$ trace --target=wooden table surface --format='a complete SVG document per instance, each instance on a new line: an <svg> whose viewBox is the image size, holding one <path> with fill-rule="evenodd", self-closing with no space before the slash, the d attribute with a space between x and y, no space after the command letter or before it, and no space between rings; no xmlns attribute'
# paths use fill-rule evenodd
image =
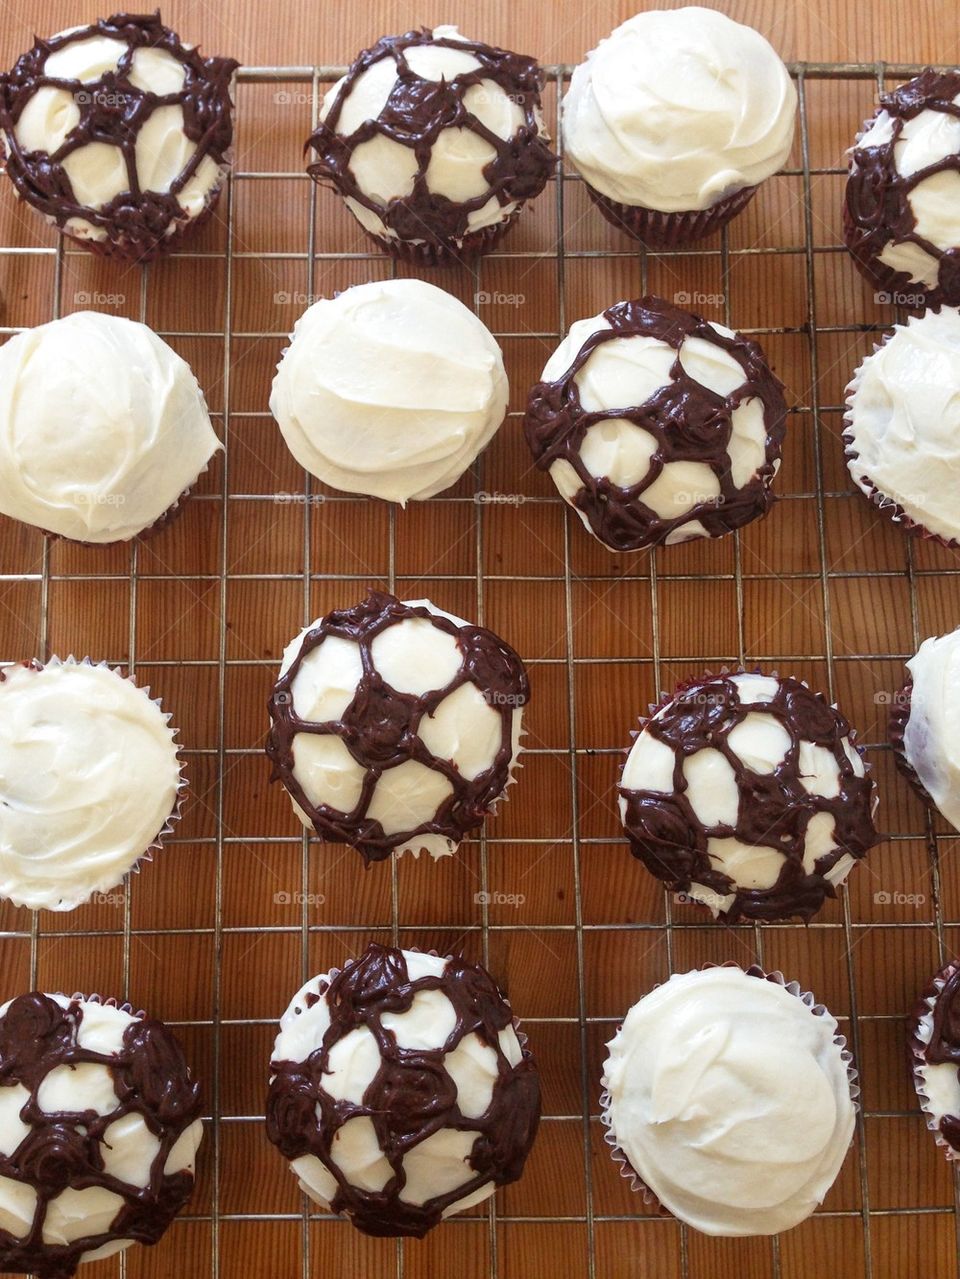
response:
<svg viewBox="0 0 960 1279"><path fill-rule="evenodd" d="M147 320L193 364L227 446L174 527L134 550L82 549L0 522L0 659L72 653L123 663L162 697L179 725L192 789L176 839L115 897L60 917L0 907L0 987L5 997L32 986L124 996L178 1026L204 1084L210 1118L195 1199L159 1247L83 1268L84 1279L181 1275L189 1279L295 1279L308 1274L358 1277L708 1276L712 1279L957 1275L956 1182L919 1117L904 1066L903 1016L942 957L960 949L960 889L955 840L897 776L885 738L886 704L919 640L960 623L958 556L907 540L852 492L842 460L840 408L847 377L890 318L839 246L844 151L874 100L877 80L808 78L803 89L810 194L799 137L786 173L770 181L728 233L691 257L643 257L599 218L572 177L564 183L562 254L556 189L551 185L477 277L457 270L430 277L477 308L505 347L513 413L475 471L442 498L403 511L306 487L266 409L271 376L288 331L310 297L391 273L329 192L316 192L301 170L312 110L310 78L238 84L236 174L230 196L191 252L142 273L55 251L56 238L0 187L0 244L22 250L0 256L1 321L13 329L87 306ZM508 990L542 1066L546 1117L523 1181L498 1195L495 1208L449 1222L420 1244L372 1240L306 1207L260 1123L274 1023L303 979L389 937L483 958ZM410 860L364 873L352 851L304 846L284 794L267 783L264 704L283 645L307 619L357 599L370 584L389 585L495 627L529 660L533 692L524 772L486 839L437 864ZM864 1098L855 1146L822 1212L780 1240L711 1240L647 1214L608 1160L596 1111L604 1046L628 1005L670 972L713 960L756 960L812 989L838 1017L856 1052ZM836 697L870 749L887 837L812 926L724 927L667 898L620 841L613 794L621 753L638 713L681 676L742 659L801 676ZM793 406L776 510L736 538L614 558L589 539L529 461L519 424L526 391L567 323L644 289L700 299L695 309L759 333ZM553 64L575 62L634 7L622 0L554 5L535 2L273 3L175 3L163 15L185 37L254 66L339 65L381 34L445 21ZM762 30L789 61L923 63L960 59L958 6L946 0L787 3L715 4ZM5 4L0 63L9 64L32 38L98 16L91 3ZM546 100L556 118L555 79Z"/></svg>

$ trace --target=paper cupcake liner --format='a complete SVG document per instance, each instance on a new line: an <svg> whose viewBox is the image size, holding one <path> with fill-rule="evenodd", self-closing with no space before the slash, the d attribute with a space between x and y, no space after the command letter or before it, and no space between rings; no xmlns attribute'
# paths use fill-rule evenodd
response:
<svg viewBox="0 0 960 1279"><path fill-rule="evenodd" d="M179 773L172 809L160 829L142 853L138 855L117 881L106 886L96 885L83 897L68 904L51 907L27 908L36 911L42 909L62 913L66 913L88 903L95 894L106 894L120 885L127 874L139 873L144 862L153 862L155 853L161 851L165 839L172 834L175 824L182 819L182 809L190 786L185 773L180 744L175 741L179 731L171 726L172 713L164 710L161 698L150 697L150 687L138 685L134 677L121 675L118 668L105 661L95 661L88 656L78 660L71 654L64 658L52 655L45 663L33 658L21 664L38 671L48 666L81 665L106 668L116 677L132 684L137 691L155 705L163 713L165 724L170 730L179 768ZM0 667L0 682L4 677Z"/></svg>
<svg viewBox="0 0 960 1279"><path fill-rule="evenodd" d="M469 264L494 249L512 227L521 211L519 206L508 217L493 225L468 233L456 248L433 242L404 240L397 238L380 236L368 231L368 236L382 250L396 260L420 267L448 267Z"/></svg>
<svg viewBox="0 0 960 1279"><path fill-rule="evenodd" d="M850 471L852 481L869 501L881 511L906 534L952 550L960 548L960 541L956 538L947 538L931 531L910 515L896 499L888 496L867 476L860 480L855 479ZM842 434L844 454L848 464L860 457L856 447L853 417L853 401L860 384L860 370L868 357L864 357L847 386L845 396L844 428ZM874 347L872 354L881 349L892 338L894 330L890 329Z"/></svg>
<svg viewBox="0 0 960 1279"><path fill-rule="evenodd" d="M946 1158L951 1162L960 1161L960 1150L954 1149L942 1134L940 1127L941 1118L936 1117L930 1109L931 1103L924 1090L924 1082L919 1070L926 1064L925 1057L926 1045L920 1037L920 1023L922 1018L931 1012L943 986L960 966L959 961L950 961L942 966L929 982L918 999L909 1018L907 1045L908 1067L926 1125L932 1134L936 1143L943 1151Z"/></svg>
<svg viewBox="0 0 960 1279"><path fill-rule="evenodd" d="M618 1167L620 1176L629 1182L631 1190L642 1195L643 1203L662 1216L671 1218L675 1216L660 1200L632 1166L618 1143L613 1127L611 1114L612 1100L606 1086L607 1082L605 1076L601 1078L601 1122L604 1127L604 1140L609 1148L612 1160ZM768 972L755 963L745 968L733 961L718 963L709 961L699 966L698 971L704 971L717 967L736 968L752 977L773 982L801 1000L813 1015L820 1016L829 1012L825 1005L816 1001L812 993L804 991L796 980L787 981L779 970ZM845 1066L852 1104L855 1110L859 1110L860 1087L858 1074L845 1037L838 1033L832 1037ZM621 1032L623 1026L618 1024L614 1037ZM656 983L650 993L665 983Z"/></svg>
<svg viewBox="0 0 960 1279"><path fill-rule="evenodd" d="M745 208L757 190L756 186L745 187L703 210L668 213L617 202L599 192L584 180L587 191L596 206L608 222L652 249L681 248L720 230Z"/></svg>

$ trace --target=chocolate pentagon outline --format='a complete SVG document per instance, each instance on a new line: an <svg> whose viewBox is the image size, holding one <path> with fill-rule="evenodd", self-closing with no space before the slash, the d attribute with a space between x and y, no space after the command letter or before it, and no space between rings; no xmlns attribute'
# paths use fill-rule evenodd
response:
<svg viewBox="0 0 960 1279"><path fill-rule="evenodd" d="M916 298L914 307L960 306L960 212L956 220L957 246L944 250L918 234L908 196L919 183L940 172L960 172L960 150L905 176L898 171L894 150L906 122L929 109L960 119L960 106L954 100L960 93L960 69L941 72L928 68L912 80L878 96L880 105L865 124L853 147L843 203L844 238L850 253L862 274L882 290ZM879 260L885 246L904 243L914 245L939 263L937 285L912 280L909 271L893 269ZM892 118L891 138L884 145L863 147L859 143L871 128L882 110Z"/></svg>
<svg viewBox="0 0 960 1279"><path fill-rule="evenodd" d="M331 976L319 995L326 1000L331 1018L320 1046L301 1062L273 1061L267 1108L267 1135L288 1161L313 1154L338 1183L330 1210L347 1214L362 1233L384 1237L421 1237L441 1222L444 1210L489 1182L499 1187L518 1180L537 1133L541 1105L538 1069L522 1035L517 1036L522 1057L515 1066L507 1060L497 1036L515 1024L512 1011L489 972L459 956L450 958L443 973L410 980L402 950L372 943L362 955ZM447 1047L404 1049L381 1023L381 1015L406 1012L421 991L441 991L453 1007L457 1019L445 1042L454 1046L473 1033L496 1054L498 1077L490 1104L482 1117L466 1119L459 1112L456 1087L444 1068ZM404 1154L442 1128L477 1133L469 1165L475 1176L419 1205L402 1201ZM369 1116L375 1125L379 1147L394 1173L380 1192L365 1191L349 1183L330 1153L335 1134L344 1123L359 1116ZM329 1097L323 1083L331 1048L358 1027L372 1032L380 1052L380 1065L359 1103Z"/></svg>
<svg viewBox="0 0 960 1279"><path fill-rule="evenodd" d="M519 209L494 226L471 232L468 217L494 197L502 207L515 202L520 204L540 194L558 164L538 120L544 74L535 59L475 41L437 37L426 27L395 36L386 36L357 56L329 113L306 142L303 150L313 149L317 158L306 167L314 181L330 183L343 197L352 199L378 217L402 244L423 241L451 260L488 249L518 214ZM426 176L435 139L446 128L466 128L496 150L496 157L482 170L488 185L482 194L460 202L429 191ZM383 203L364 193L349 164L356 148L379 135L413 149L418 164L410 194ZM335 131L343 106L360 76L385 57L394 60L398 79L377 119L366 119L352 134L343 137ZM507 140L485 126L463 103L465 92L485 80L495 82L523 112L524 124ZM458 73L450 80L429 81L410 69L405 56L407 49L432 45L470 54L481 64L479 69ZM390 248L389 242L372 235L383 247Z"/></svg>
<svg viewBox="0 0 960 1279"><path fill-rule="evenodd" d="M586 339L568 370L557 381L539 381L530 391L524 423L525 435L537 467L545 472L560 459L571 465L582 485L571 501L600 541L617 552L661 545L678 527L698 519L711 538L728 533L767 513L775 499L770 487L776 472L784 437L787 408L782 384L772 372L758 343L738 335L731 337L717 330L709 321L651 294L638 299L618 302L601 313L611 327L597 330ZM671 381L642 404L587 411L582 407L575 379L595 350L607 341L636 336L656 338L674 348L678 354L671 371ZM628 489L590 473L581 456L581 445L590 426L622 417L653 436L658 444L646 476ZM664 464L675 460L708 464L719 480L720 497L692 504L675 518L664 518L643 503L643 491L655 482ZM741 403L754 398L761 399L766 433L765 462L743 488L733 485L728 447L732 433L731 414ZM731 356L744 369L744 382L726 398L703 386L684 371L678 355L686 337L703 338Z"/></svg>
<svg viewBox="0 0 960 1279"><path fill-rule="evenodd" d="M66 1009L43 992L35 991L14 998L0 1020L0 1087L22 1086L30 1095L20 1112L31 1131L9 1155L0 1155L0 1176L30 1185L37 1193L38 1206L30 1231L21 1239L0 1228L0 1271L27 1271L43 1279L70 1279L85 1253L124 1239L149 1245L157 1242L191 1195L196 1177L188 1168L168 1175L163 1169L177 1141L200 1116L200 1086L192 1077L179 1041L164 1024L115 1001L74 996ZM81 1187L97 1186L121 1196L125 1202L106 1231L91 1233L59 1245L43 1242L43 1227L48 1205L64 1190L79 1183ZM107 1114L42 1110L37 1095L50 1070L97 1064L109 1070L118 1102ZM139 1115L158 1142L146 1186L140 1188L107 1173L100 1149L104 1131L118 1119L131 1114ZM122 1048L116 1053L100 1053L77 1043L85 1006L103 1003L135 1018L124 1030Z"/></svg>
<svg viewBox="0 0 960 1279"><path fill-rule="evenodd" d="M321 840L354 846L366 865L389 858L394 849L419 835L436 834L459 844L468 832L480 826L508 785L513 754L513 714L529 701L529 682L523 663L513 649L491 631L477 625L461 625L422 606L412 606L387 593L373 590L367 598L351 608L329 612L303 637L296 658L277 681L268 702L271 725L265 750L273 766L271 781L279 780L310 821ZM420 721L467 681L475 684L501 719L501 739L493 763L471 780L466 780L452 762L434 756L417 734ZM371 652L372 641L387 628L410 618L424 619L456 639L463 658L455 676L442 687L423 694L400 693L390 687L376 671ZM363 672L350 703L339 720L322 722L303 721L294 710L293 685L304 658L330 635L352 641L360 648ZM453 791L440 805L433 819L409 831L386 835L378 821L367 818L365 812L382 771L411 759L439 772L450 782ZM338 735L365 773L360 798L350 815L324 805L311 804L295 774L293 742L300 732Z"/></svg>
<svg viewBox="0 0 960 1279"><path fill-rule="evenodd" d="M619 784L623 826L633 855L672 891L690 895L692 885L700 885L718 898L734 897L732 903L721 912L726 922L800 919L807 923L837 891L828 876L846 855L860 861L880 838L874 825L875 787L865 765L863 777L856 774L843 740L863 759L850 724L824 697L793 677L770 676L780 685L771 702L742 704L734 676L760 675L760 671L734 671L681 683L672 696L665 696L641 723L637 738L645 733L668 746L674 755L673 792L632 789ZM732 768L739 797L736 824L704 825L692 808L683 771L684 760L705 748L720 752ZM776 849L784 859L775 883L769 888L741 887L712 862L707 849L709 838L733 838L749 846ZM773 715L791 739L789 748L770 773L760 774L747 767L729 744L729 733L751 713L759 711ZM835 797L807 791L802 784L798 757L801 740L827 749L838 767L838 793ZM808 823L817 813L829 813L834 819L833 848L807 869L803 864Z"/></svg>
<svg viewBox="0 0 960 1279"><path fill-rule="evenodd" d="M194 230L213 210L221 186L212 188L205 210L191 218L181 207L176 198L207 156L221 168L227 165L233 137L231 81L240 64L231 58L203 57L195 46L186 46L177 34L161 22L159 14L133 15L124 12L45 39L39 38L0 79L0 149L5 155L5 168L20 197L55 223L62 232L70 218L80 219L106 231L106 242L71 236L89 250L145 263L172 246L181 233ZM167 192L141 192L138 181L135 151L139 131L156 108L177 105L183 108L184 134L197 148ZM131 185L97 210L78 202L62 162L74 150L104 140L121 149ZM14 129L26 104L40 88L48 85L69 91L80 111L80 120L53 154L41 151L23 152ZM118 40L129 45L115 72L110 71L90 83L46 76L43 65L50 54L96 35ZM182 89L164 96L135 86L127 78L134 52L142 47L166 51L184 67L185 79Z"/></svg>

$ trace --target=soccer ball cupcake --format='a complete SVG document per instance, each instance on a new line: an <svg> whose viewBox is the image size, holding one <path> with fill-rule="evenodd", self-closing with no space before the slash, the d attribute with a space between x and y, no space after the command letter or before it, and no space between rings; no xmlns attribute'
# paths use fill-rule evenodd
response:
<svg viewBox="0 0 960 1279"><path fill-rule="evenodd" d="M960 71L939 72L929 69L890 93L880 94L880 107L866 123L853 148L844 203L844 230L847 246L863 275L887 295L878 299L920 308L960 302Z"/></svg>
<svg viewBox="0 0 960 1279"><path fill-rule="evenodd" d="M282 1017L273 1053L267 1112L267 1134L291 1165L304 1192L323 1208L346 1214L357 1228L370 1235L422 1237L443 1219L485 1201L501 1186L519 1179L536 1134L540 1113L540 1089L536 1066L515 1026L511 1008L485 969L462 959L371 945L359 959L305 984Z"/></svg>
<svg viewBox="0 0 960 1279"><path fill-rule="evenodd" d="M53 658L44 665L29 662L0 669L0 895L23 907L67 911L116 886L125 874L158 847L178 814L183 784L174 731L159 702L108 666Z"/></svg>
<svg viewBox="0 0 960 1279"><path fill-rule="evenodd" d="M708 677L682 685L645 720L630 750L620 780L619 811L633 855L669 887L702 904L732 923L742 918L761 920L810 919L878 839L873 822L874 790L849 725L837 709L796 679L743 672Z"/></svg>
<svg viewBox="0 0 960 1279"><path fill-rule="evenodd" d="M6 151L6 170L20 196L67 236L98 254L143 262L171 249L200 225L216 203L227 170L232 131L230 84L238 63L228 58L205 58L162 24L158 15L137 16L122 14L38 40L0 80L0 146Z"/></svg>
<svg viewBox="0 0 960 1279"><path fill-rule="evenodd" d="M79 312L12 336L0 349L0 513L64 538L86 543L109 544L156 532L168 523L220 444L212 427L203 395L188 364L148 327L121 317L95 312Z"/></svg>
<svg viewBox="0 0 960 1279"><path fill-rule="evenodd" d="M902 692L895 698L890 717L890 734L897 762L925 802L933 804L953 827L960 831L960 748L956 727L960 713L960 628L946 635L925 640L914 657L907 664L910 678Z"/></svg>
<svg viewBox="0 0 960 1279"><path fill-rule="evenodd" d="M449 264L490 250L513 223L524 203L541 192L555 167L540 109L543 75L535 60L463 37L453 25L383 38L357 58L349 72L324 95L319 126L308 142L318 157L307 169L316 180L330 182L365 230L383 250L417 264Z"/></svg>
<svg viewBox="0 0 960 1279"><path fill-rule="evenodd" d="M339 490L370 495L400 503L426 499L454 484L491 440L505 417L509 391L500 347L484 324L451 294L419 280L394 279L354 286L330 299L317 301L301 316L277 370L270 399L271 410L294 457L310 474Z"/></svg>
<svg viewBox="0 0 960 1279"><path fill-rule="evenodd" d="M193 1080L179 1042L163 1023L107 1000L33 992L6 1002L0 1013L0 1271L27 1271L44 1279L69 1279L80 1263L109 1257L135 1243L155 1244L193 1192L195 1155L202 1138L198 1086Z"/></svg>
<svg viewBox="0 0 960 1279"><path fill-rule="evenodd" d="M960 360L960 310L944 307L895 326L873 353L862 361L847 389L845 424L843 435L849 472L857 487L906 532L934 539L949 547L960 545Z"/></svg>
<svg viewBox="0 0 960 1279"><path fill-rule="evenodd" d="M921 996L914 1014L909 1042L911 1055L913 1080L927 1125L949 1160L960 1160L960 993L960 965L954 961L947 963L933 978Z"/></svg>
<svg viewBox="0 0 960 1279"><path fill-rule="evenodd" d="M769 1236L791 1228L811 1216L837 1178L852 1140L855 1123L856 1076L834 1016L780 974L722 964L674 976L633 1005L608 1048L601 1101L609 1146L634 1188L690 1226L712 1236Z"/></svg>
<svg viewBox="0 0 960 1279"><path fill-rule="evenodd" d="M584 179L590 195L609 222L655 249L683 245L719 230L751 200L758 184L784 166L794 138L797 93L782 61L762 35L714 10L692 7L669 11L650 10L624 21L575 69L563 105L564 152Z"/></svg>
<svg viewBox="0 0 960 1279"><path fill-rule="evenodd" d="M480 826L506 790L520 747L522 709L530 696L526 672L517 654L492 632L447 614L427 601L405 601L375 591L361 603L318 619L288 645L269 706L272 724L266 749L275 775L289 792L297 817L325 841L353 846L368 865L398 852L427 850L435 857L452 853L468 832Z"/></svg>
<svg viewBox="0 0 960 1279"><path fill-rule="evenodd" d="M779 467L787 411L782 389L756 343L654 296L617 303L593 318L576 322L548 361L539 382L530 392L525 423L526 437L538 467L548 471L565 501L574 508L587 530L614 551L623 551L722 535L765 514L773 501L771 485Z"/></svg>

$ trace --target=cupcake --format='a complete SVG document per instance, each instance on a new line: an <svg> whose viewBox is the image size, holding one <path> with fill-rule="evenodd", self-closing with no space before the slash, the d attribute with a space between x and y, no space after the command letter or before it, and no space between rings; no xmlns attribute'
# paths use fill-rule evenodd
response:
<svg viewBox="0 0 960 1279"><path fill-rule="evenodd" d="M810 919L879 838L873 823L874 789L849 724L824 698L796 679L743 672L705 677L682 685L644 720L627 757L619 786L619 811L632 854L666 885L729 921Z"/></svg>
<svg viewBox="0 0 960 1279"><path fill-rule="evenodd" d="M584 179L589 194L607 220L652 248L679 247L719 230L750 201L758 184L781 168L789 155L794 137L797 94L784 64L762 35L714 10L692 7L669 11L650 10L625 21L575 68L563 105L564 152Z"/></svg>
<svg viewBox="0 0 960 1279"><path fill-rule="evenodd" d="M73 541L101 544L120 542L164 528L219 446L201 391L188 364L147 326L120 317L94 312L79 312L12 336L0 349L0 513Z"/></svg>
<svg viewBox="0 0 960 1279"><path fill-rule="evenodd" d="M69 1279L80 1263L109 1257L134 1243L155 1244L193 1192L195 1155L202 1137L198 1086L193 1080L179 1042L164 1024L112 1001L34 992L10 1000L0 1008L0 1243L0 1271L27 1271L43 1279Z"/></svg>
<svg viewBox="0 0 960 1279"><path fill-rule="evenodd" d="M536 1064L516 1029L510 1006L485 968L461 959L371 944L360 958L307 983L296 995L281 1020L273 1051L267 1111L267 1135L289 1162L302 1190L321 1207L347 1216L357 1228L368 1235L422 1237L445 1218L483 1202L499 1187L518 1180L535 1137L540 1115L540 1089Z"/></svg>
<svg viewBox="0 0 960 1279"><path fill-rule="evenodd" d="M66 911L118 885L125 874L159 845L179 811L183 781L170 717L149 694L108 666L53 658L45 665L29 662L0 669L0 895L18 906Z"/></svg>
<svg viewBox="0 0 960 1279"><path fill-rule="evenodd" d="M161 23L159 15L134 16L121 14L38 40L0 80L0 143L6 154L6 169L19 195L65 235L95 253L141 263L173 248L202 223L215 205L226 174L232 135L230 84L238 63L226 58L206 58Z"/></svg>
<svg viewBox="0 0 960 1279"><path fill-rule="evenodd" d="M793 982L786 984L781 974L723 964L676 975L633 1004L611 1043L603 1074L603 1120L614 1157L635 1188L690 1227L712 1236L770 1236L798 1225L815 1211L837 1178L854 1134L857 1090L850 1057L833 1016Z"/></svg>
<svg viewBox="0 0 960 1279"><path fill-rule="evenodd" d="M909 679L905 688L893 701L890 719L890 735L898 764L925 802L932 803L950 824L960 831L960 746L956 726L960 715L960 632L959 628L949 634L925 640L914 657L907 664Z"/></svg>
<svg viewBox="0 0 960 1279"><path fill-rule="evenodd" d="M450 25L383 38L360 54L348 72L324 96L318 128L306 143L318 156L307 168L313 179L331 184L371 238L390 255L420 265L447 265L490 251L513 223L524 203L540 193L556 167L541 113L542 71L533 59L466 38Z"/></svg>
<svg viewBox="0 0 960 1279"><path fill-rule="evenodd" d="M850 476L862 492L906 532L933 539L950 548L960 545L960 370L960 310L944 307L896 326L858 367L847 390L843 437Z"/></svg>
<svg viewBox="0 0 960 1279"><path fill-rule="evenodd" d="M520 747L522 709L529 697L528 676L516 652L490 631L457 618L426 601L403 601L376 590L360 603L317 619L289 644L269 704L271 727L266 749L273 766L273 780L281 780L302 823L325 841L354 847L367 865L396 853L427 851L436 857L452 853L467 833L479 827L506 790Z"/></svg>
<svg viewBox="0 0 960 1279"><path fill-rule="evenodd" d="M506 416L508 385L499 345L481 321L451 294L416 279L394 279L361 284L312 305L300 318L278 367L269 405L294 459L314 477L341 491L371 495L401 504L428 498L454 484L487 445Z"/></svg>
<svg viewBox="0 0 960 1279"><path fill-rule="evenodd" d="M934 976L918 1002L910 1027L909 1045L913 1080L927 1125L949 1160L960 1159L960 995L960 965L953 961L948 963Z"/></svg>
<svg viewBox="0 0 960 1279"><path fill-rule="evenodd" d="M843 209L845 241L860 271L885 295L876 300L922 308L945 304L960 305L960 112L960 70L939 72L930 69L890 93L880 94L880 107L866 123L852 150Z"/></svg>
<svg viewBox="0 0 960 1279"><path fill-rule="evenodd" d="M765 514L773 501L771 485L779 467L786 414L782 385L771 371L758 344L656 297L616 303L598 316L576 322L545 365L541 381L530 391L524 430L537 467L550 473L563 499L574 508L587 530L614 552L723 535Z"/></svg>

